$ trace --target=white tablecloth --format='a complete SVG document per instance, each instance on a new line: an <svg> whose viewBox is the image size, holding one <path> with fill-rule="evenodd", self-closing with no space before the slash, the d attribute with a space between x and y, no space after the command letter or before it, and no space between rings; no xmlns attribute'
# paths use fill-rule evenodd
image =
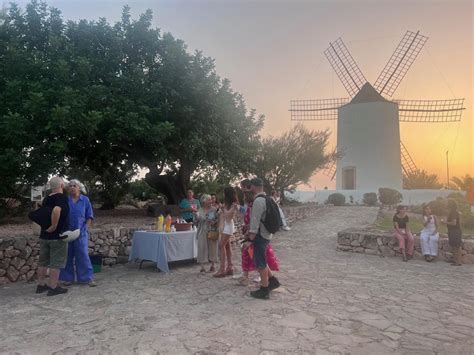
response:
<svg viewBox="0 0 474 355"><path fill-rule="evenodd" d="M162 232L136 231L133 236L131 252L129 258L129 262L137 259L153 261L157 263L157 267L164 272L169 272L168 262L193 259L197 258L197 248L196 231L178 232L166 233Z"/></svg>

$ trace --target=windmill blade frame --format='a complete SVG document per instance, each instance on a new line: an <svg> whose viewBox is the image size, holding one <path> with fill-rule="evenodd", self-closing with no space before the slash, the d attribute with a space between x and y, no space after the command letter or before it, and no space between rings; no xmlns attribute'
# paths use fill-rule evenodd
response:
<svg viewBox="0 0 474 355"><path fill-rule="evenodd" d="M404 176L407 176L415 173L419 170L418 169L413 159L404 145L402 141L400 141L400 148L402 168Z"/></svg>
<svg viewBox="0 0 474 355"><path fill-rule="evenodd" d="M291 100L290 105L291 121L306 121L329 120L337 120L337 109L341 106L347 104L350 100L347 98L334 98L332 99L306 100Z"/></svg>
<svg viewBox="0 0 474 355"><path fill-rule="evenodd" d="M432 123L455 122L461 121L462 112L465 110L464 105L464 98L460 99L436 100L394 100L399 106L399 120L402 122L415 122Z"/></svg>
<svg viewBox="0 0 474 355"><path fill-rule="evenodd" d="M330 181L333 181L336 176L337 166L336 160L333 160L333 161L326 165L322 173L326 176L330 177Z"/></svg>
<svg viewBox="0 0 474 355"><path fill-rule="evenodd" d="M334 42L330 43L330 46L323 52L345 88L351 97L355 95L367 81L365 77L340 37Z"/></svg>
<svg viewBox="0 0 474 355"><path fill-rule="evenodd" d="M407 31L374 84L374 88L381 94L391 97L398 87L428 39L428 37L421 35L418 30L417 32Z"/></svg>

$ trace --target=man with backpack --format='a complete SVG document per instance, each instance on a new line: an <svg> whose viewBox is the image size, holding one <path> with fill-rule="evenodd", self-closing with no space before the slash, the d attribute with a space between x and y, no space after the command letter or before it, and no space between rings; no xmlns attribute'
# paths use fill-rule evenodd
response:
<svg viewBox="0 0 474 355"><path fill-rule="evenodd" d="M250 224L248 235L248 239L252 241L254 250L253 259L255 266L259 273L261 278L261 286L259 290L250 292L252 297L260 299L269 299L269 291L276 289L280 286L279 280L275 277L268 267L266 259L266 248L273 235L281 226L281 220L277 206L273 199L267 197L263 189L263 181L259 178L255 178L250 181L252 191L255 197L251 213Z"/></svg>

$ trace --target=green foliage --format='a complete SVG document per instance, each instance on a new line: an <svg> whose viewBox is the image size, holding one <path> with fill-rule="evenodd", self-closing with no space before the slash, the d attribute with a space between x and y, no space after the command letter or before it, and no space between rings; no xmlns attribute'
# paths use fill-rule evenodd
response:
<svg viewBox="0 0 474 355"><path fill-rule="evenodd" d="M148 200L155 199L158 197L158 192L148 185L144 179L140 179L142 180L137 180L130 183L129 188L129 193L132 195L133 199L144 201Z"/></svg>
<svg viewBox="0 0 474 355"><path fill-rule="evenodd" d="M414 173L412 173L403 177L403 189L437 189L442 188L442 184L438 180L438 176L435 174L430 174L423 170L418 170Z"/></svg>
<svg viewBox="0 0 474 355"><path fill-rule="evenodd" d="M373 192L369 193L364 193L363 198L363 203L368 206L376 206L378 200L377 198L377 194Z"/></svg>
<svg viewBox="0 0 474 355"><path fill-rule="evenodd" d="M345 197L343 194L338 193L334 193L328 196L327 204L332 204L335 206L343 206L345 203L346 198Z"/></svg>
<svg viewBox="0 0 474 355"><path fill-rule="evenodd" d="M451 178L451 181L455 184L457 188L463 191L468 191L473 185L474 187L474 177L472 177L468 174L467 174L463 177L455 177Z"/></svg>
<svg viewBox="0 0 474 355"><path fill-rule="evenodd" d="M325 153L330 133L328 130L322 131L309 130L302 125L297 125L291 130L278 137L270 137L263 140L259 152L256 156L254 163L253 173L263 179L267 190L275 189L281 192L283 197L284 190L293 191L297 185L303 184L307 184L310 178L320 169L336 158L335 152Z"/></svg>
<svg viewBox="0 0 474 355"><path fill-rule="evenodd" d="M379 188L378 192L379 194L379 200L383 205L387 205L392 206L397 204L401 202L402 200L402 194L398 191L394 189L388 188Z"/></svg>
<svg viewBox="0 0 474 355"><path fill-rule="evenodd" d="M15 197L20 186L44 183L50 173L80 176L76 173L82 169L93 182L105 206L111 208L119 202L138 167L151 169L146 181L170 198L172 204L184 193L194 171L210 166L216 171L247 172L251 161L249 157L257 150L263 118L246 109L243 98L232 90L228 80L222 80L215 71L213 59L203 56L201 52L188 53L185 43L152 27L152 12L148 10L136 19L131 18L129 7L124 6L121 20L112 25L102 18L97 21L64 21L59 10L48 7L45 2L31 1L24 12L13 3L0 20L0 178L0 196Z"/></svg>

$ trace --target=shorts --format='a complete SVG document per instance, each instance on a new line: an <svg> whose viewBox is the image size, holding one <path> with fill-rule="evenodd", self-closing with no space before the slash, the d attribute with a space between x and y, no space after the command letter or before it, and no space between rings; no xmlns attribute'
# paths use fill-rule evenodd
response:
<svg viewBox="0 0 474 355"><path fill-rule="evenodd" d="M47 267L53 269L59 269L64 268L66 264L68 247L68 243L62 240L50 240L40 239L40 243L39 258L38 265L42 267Z"/></svg>
<svg viewBox="0 0 474 355"><path fill-rule="evenodd" d="M222 233L223 234L229 235L233 235L235 232L235 227L233 222L224 222L224 227Z"/></svg>
<svg viewBox="0 0 474 355"><path fill-rule="evenodd" d="M266 254L266 250L268 245L270 241L269 240L262 237L261 235L257 234L254 240L253 241L253 249L254 247L253 259L256 269L263 269L267 267Z"/></svg>

